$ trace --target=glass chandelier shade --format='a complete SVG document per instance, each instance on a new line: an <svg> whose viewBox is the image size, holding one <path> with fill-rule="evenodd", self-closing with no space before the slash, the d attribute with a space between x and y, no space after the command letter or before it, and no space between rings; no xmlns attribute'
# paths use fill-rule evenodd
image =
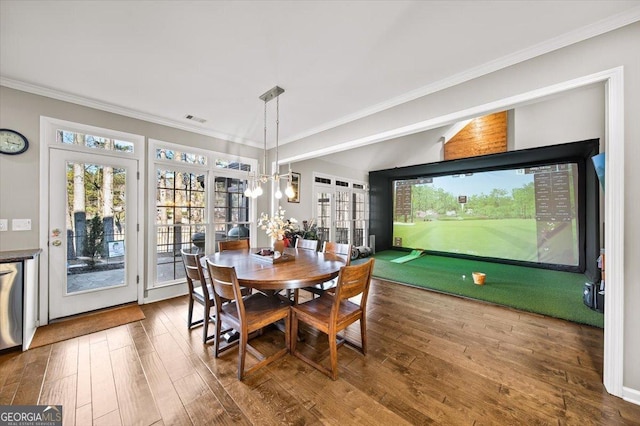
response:
<svg viewBox="0 0 640 426"><path fill-rule="evenodd" d="M247 181L247 187L243 194L248 198L256 198L261 196L264 192L261 186L271 180L276 188L274 195L276 199L282 198L283 194L280 187L280 182L281 178L287 178L287 186L284 193L290 198L294 196L295 192L291 183L291 171L290 167L286 174L279 174L279 159L278 155L279 143L279 96L285 91L277 85L258 98L264 101L264 135L263 140L264 144L263 151L264 156L262 174L257 170L250 172ZM269 176L266 172L267 160L267 104L271 99L276 99L276 134L275 143L275 172Z"/></svg>

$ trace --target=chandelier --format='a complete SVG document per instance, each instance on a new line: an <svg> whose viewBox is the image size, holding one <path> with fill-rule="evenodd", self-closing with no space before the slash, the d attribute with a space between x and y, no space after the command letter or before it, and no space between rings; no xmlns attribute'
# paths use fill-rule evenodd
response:
<svg viewBox="0 0 640 426"><path fill-rule="evenodd" d="M264 143L263 154L264 156L262 174L255 170L252 174L250 171L247 181L247 187L243 194L249 198L257 198L263 194L262 185L267 183L270 179L274 183L276 190L274 194L275 198L280 199L283 194L280 187L280 179L287 178L287 186L285 190L285 195L290 198L294 196L295 192L291 183L291 171L290 166L287 174L279 174L279 159L278 155L279 141L279 96L285 91L281 87L276 86L271 89L258 98L264 101ZM270 175L266 173L267 157L267 103L276 98L276 109L275 162L275 169L274 173Z"/></svg>

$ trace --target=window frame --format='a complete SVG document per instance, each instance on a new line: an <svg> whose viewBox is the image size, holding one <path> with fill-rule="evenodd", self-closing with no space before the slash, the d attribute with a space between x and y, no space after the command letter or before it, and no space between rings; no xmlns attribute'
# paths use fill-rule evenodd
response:
<svg viewBox="0 0 640 426"><path fill-rule="evenodd" d="M148 220L146 225L148 237L147 242L149 249L147 258L148 264L147 270L148 282L147 289L160 288L184 283L186 279L178 277L172 280L158 282L157 269L158 262L157 243L156 239L159 225L154 217L157 207L157 171L160 169L200 174L204 175L205 193L205 210L203 214L205 233L213 236L216 224L214 215L215 207L215 179L219 177L243 180L247 181L248 171L218 167L216 166L217 160L223 160L230 164L235 162L249 165L251 170L255 170L258 166L258 160L250 158L217 152L180 144L153 139L148 139L149 150L147 155L149 160L147 189L148 193L148 204L150 213L154 215L153 219ZM206 160L206 165L166 159L156 158L156 149L166 149L204 156ZM250 228L251 245L254 245L257 217L256 209L257 205L256 200L248 198L248 221ZM215 237L205 239L205 253L211 253L215 251L216 242Z"/></svg>
<svg viewBox="0 0 640 426"><path fill-rule="evenodd" d="M344 221L348 222L348 230L347 232L349 244L354 244L357 222L364 220L362 243L365 247L368 243L369 206L368 187L366 182L353 179L335 176L317 172L314 172L312 189L314 200L314 211L317 212L318 202L318 193L329 193L330 223L328 237L323 239L326 241L332 241L343 242L337 240L338 232L337 224ZM349 194L346 201L348 218L338 220L338 192ZM356 202L355 194L363 194L364 212L363 210L364 219L356 219L355 214L354 205ZM324 180L324 182L317 182L318 179ZM361 189L355 186L361 186Z"/></svg>

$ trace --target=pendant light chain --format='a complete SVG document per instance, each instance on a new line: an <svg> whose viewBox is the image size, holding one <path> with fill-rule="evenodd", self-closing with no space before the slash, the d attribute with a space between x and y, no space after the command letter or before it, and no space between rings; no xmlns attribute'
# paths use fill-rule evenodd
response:
<svg viewBox="0 0 640 426"><path fill-rule="evenodd" d="M264 154L263 163L263 167L262 174L265 175L267 174L267 102L265 99L264 106L264 138L263 136L264 145L263 156Z"/></svg>
<svg viewBox="0 0 640 426"><path fill-rule="evenodd" d="M275 155L276 161L275 160L276 166L276 172L275 170L276 175L279 175L279 151L278 153L279 145L279 95L276 99L276 157Z"/></svg>
<svg viewBox="0 0 640 426"><path fill-rule="evenodd" d="M278 199L282 197L282 191L280 190L279 183L281 177L287 177L288 184L284 194L291 198L295 192L291 184L291 177L292 173L289 164L289 172L281 176L279 172L279 96L285 91L280 87L276 86L265 93L258 98L264 101L264 117L263 140L263 151L264 155L262 173L259 170L259 164L254 173L249 172L247 180L247 186L244 192L245 197L256 198L263 193L261 185L269 180L274 182L276 189L274 196ZM267 162L268 158L267 151L267 103L274 98L276 99L276 113L275 154L275 171L271 174L267 174Z"/></svg>

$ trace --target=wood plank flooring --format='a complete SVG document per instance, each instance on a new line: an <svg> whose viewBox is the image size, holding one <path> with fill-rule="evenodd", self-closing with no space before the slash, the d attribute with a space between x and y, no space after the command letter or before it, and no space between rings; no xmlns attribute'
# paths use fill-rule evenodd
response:
<svg viewBox="0 0 640 426"><path fill-rule="evenodd" d="M167 425L222 424L270 425L287 424L359 424L382 425L421 424L474 425L492 424L609 425L640 424L640 407L608 395L602 384L603 331L599 329L374 279L368 307L369 352L366 357L346 346L339 349L339 379L335 382L290 355L238 382L236 378L237 350L231 350L215 360L211 346L201 344L201 329L186 330L187 298L183 297L142 306L146 320L20 353L13 352L0 355L0 404L63 404L64 425ZM311 356L313 350L327 356L326 336L305 329L300 347ZM283 334L269 329L253 342L263 351L271 351L284 343ZM358 322L347 330L348 337L359 341ZM246 363L256 362L250 355Z"/></svg>

